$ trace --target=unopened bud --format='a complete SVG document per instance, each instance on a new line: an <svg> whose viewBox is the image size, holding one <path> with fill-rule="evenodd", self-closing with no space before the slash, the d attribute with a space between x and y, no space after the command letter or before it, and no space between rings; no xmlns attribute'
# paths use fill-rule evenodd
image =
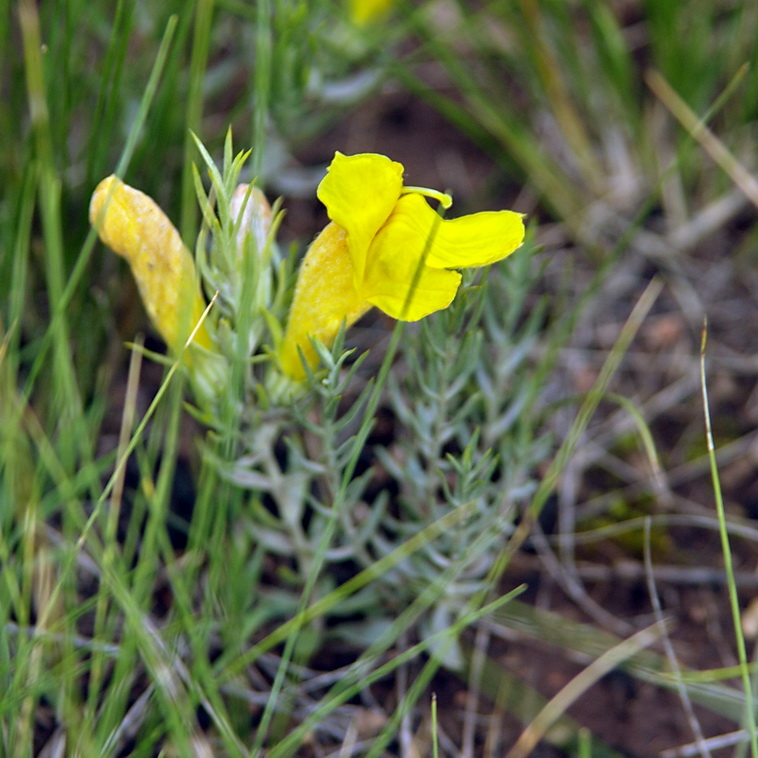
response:
<svg viewBox="0 0 758 758"><path fill-rule="evenodd" d="M231 213L232 217L238 225L236 235L238 250L244 250L247 235L251 233L257 250L261 252L265 249L272 222L272 213L270 205L264 194L257 187L246 184L239 184L234 192L231 201Z"/></svg>
<svg viewBox="0 0 758 758"><path fill-rule="evenodd" d="M231 214L236 226L237 258L236 268L238 275L251 270L256 278L257 304L268 307L272 283L270 267L271 252L270 247L272 243L269 237L272 224L272 214L271 207L263 193L257 187L246 184L239 184L234 192L231 201ZM245 256L253 254L257 258L251 267L246 263Z"/></svg>

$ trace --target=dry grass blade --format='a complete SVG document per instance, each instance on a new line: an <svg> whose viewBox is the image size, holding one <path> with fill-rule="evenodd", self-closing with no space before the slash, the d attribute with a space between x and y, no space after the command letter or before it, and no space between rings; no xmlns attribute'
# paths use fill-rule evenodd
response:
<svg viewBox="0 0 758 758"><path fill-rule="evenodd" d="M529 755L556 720L562 716L571 704L587 691L587 689L621 663L655 642L662 633L661 625L657 623L642 630L601 655L563 687L543 708L531 723L524 730L505 758L525 758Z"/></svg>
<svg viewBox="0 0 758 758"><path fill-rule="evenodd" d="M681 667L677 658L671 638L667 633L662 633L662 642L672 673L676 680L676 685L683 709L693 735L703 758L711 758L711 754L705 743L703 731L694 709L683 681ZM647 577L648 591L658 623L664 625L663 607L653 573L653 563L651 551L651 544L650 517L645 519L644 561Z"/></svg>
<svg viewBox="0 0 758 758"><path fill-rule="evenodd" d="M646 76L646 81L655 94L710 156L730 177L754 205L758 208L758 180L749 172L691 109L661 75L655 71L649 71Z"/></svg>

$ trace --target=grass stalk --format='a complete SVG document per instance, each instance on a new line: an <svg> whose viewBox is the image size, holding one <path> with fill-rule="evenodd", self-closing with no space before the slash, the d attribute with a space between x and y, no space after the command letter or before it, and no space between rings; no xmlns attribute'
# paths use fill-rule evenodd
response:
<svg viewBox="0 0 758 758"><path fill-rule="evenodd" d="M756 729L755 707L750 669L742 625L740 604L734 574L732 555L718 467L715 454L707 387L706 367L707 321L703 325L700 349L700 378L706 437L712 485L719 526L719 530L730 605L741 678L745 701L745 726L750 736L750 748L752 758L758 758L758 736Z"/></svg>
<svg viewBox="0 0 758 758"><path fill-rule="evenodd" d="M206 78L214 5L214 0L196 0L195 5L193 38L190 64L185 124L184 147L184 156L181 186L181 221L180 232L183 240L191 240L196 236L198 208L195 196L193 172L193 158L195 147L194 134L202 134L201 125L205 82Z"/></svg>
<svg viewBox="0 0 758 758"><path fill-rule="evenodd" d="M690 135L726 173L752 203L758 208L758 180L732 154L705 124L705 120L698 118L666 80L657 71L649 71L646 78L650 87L671 112L688 131ZM744 65L734 79L734 84L740 81L748 69Z"/></svg>

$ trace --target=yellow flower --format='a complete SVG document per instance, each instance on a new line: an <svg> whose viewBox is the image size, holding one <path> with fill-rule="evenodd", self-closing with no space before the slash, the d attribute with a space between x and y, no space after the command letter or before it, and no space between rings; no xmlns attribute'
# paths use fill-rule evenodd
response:
<svg viewBox="0 0 758 758"><path fill-rule="evenodd" d="M289 320L279 356L283 371L292 378L300 381L305 375L298 349L302 351L309 365L315 366L318 359L308 337L313 337L330 346L343 322L347 328L374 305L394 318L412 322L450 305L459 287L462 275L450 269L484 266L504 258L520 246L525 235L522 215L512 211L482 212L452 220L442 220L423 197L429 195L449 201L449 197L433 191L403 186L403 166L382 155L366 154L347 156L337 152L317 193L332 221L313 242L305 257L298 278Z"/></svg>
<svg viewBox="0 0 758 758"><path fill-rule="evenodd" d="M349 11L352 19L357 26L365 26L369 23L387 12L391 6L395 4L396 0L348 0Z"/></svg>
<svg viewBox="0 0 758 758"><path fill-rule="evenodd" d="M96 228L103 242L128 261L138 286L142 300L152 322L172 352L177 355L184 347L192 331L200 320L205 307L196 276L193 258L176 229L165 214L151 198L112 175L101 182L93 194L90 205L90 221ZM195 333L193 343L210 351L213 342L203 323Z"/></svg>

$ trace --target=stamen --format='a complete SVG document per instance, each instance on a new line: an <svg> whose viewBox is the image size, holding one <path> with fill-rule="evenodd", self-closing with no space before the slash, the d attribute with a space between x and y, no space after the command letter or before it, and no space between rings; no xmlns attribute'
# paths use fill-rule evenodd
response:
<svg viewBox="0 0 758 758"><path fill-rule="evenodd" d="M453 203L452 196L447 193L423 187L409 186L403 186L401 194L416 193L437 200L445 210L449 209Z"/></svg>

